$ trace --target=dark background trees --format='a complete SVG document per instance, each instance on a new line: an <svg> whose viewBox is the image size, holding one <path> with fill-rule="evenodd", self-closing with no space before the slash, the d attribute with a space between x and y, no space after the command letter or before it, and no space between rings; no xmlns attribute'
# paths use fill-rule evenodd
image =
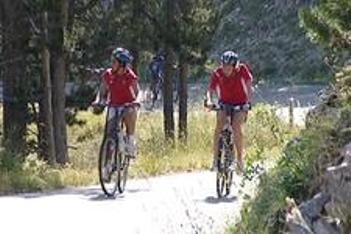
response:
<svg viewBox="0 0 351 234"><path fill-rule="evenodd" d="M69 160L67 147L65 83L69 80L77 81L88 68L99 68L108 65L110 51L117 46L122 46L130 49L135 59L132 67L138 72L141 62L139 58L147 53L150 57L158 51L163 51L166 57L165 78L163 93L164 105L164 129L166 139L175 140L175 128L173 94L173 78L176 66L180 71L179 86L180 105L179 126L179 137L185 139L187 134L187 89L188 65L206 62L206 52L210 49L211 36L216 26L216 11L212 1L205 0L171 1L128 1L124 0L113 1L61 0L7 1L1 1L1 41L2 61L1 72L4 90L4 142L7 150L25 155L33 145L27 140L28 123L35 121L37 126L37 141L34 148L41 157L51 163L66 164Z"/></svg>

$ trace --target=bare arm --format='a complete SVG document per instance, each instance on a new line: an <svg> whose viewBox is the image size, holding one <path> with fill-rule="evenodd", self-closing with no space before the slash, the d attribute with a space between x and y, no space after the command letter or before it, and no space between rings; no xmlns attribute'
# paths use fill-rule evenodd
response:
<svg viewBox="0 0 351 234"><path fill-rule="evenodd" d="M242 82L244 86L248 101L251 102L252 97L253 93L253 84L252 86L253 80L253 76L250 70L247 65L243 65L244 70L245 82Z"/></svg>
<svg viewBox="0 0 351 234"><path fill-rule="evenodd" d="M206 105L209 106L213 105L213 93L216 93L218 96L218 81L216 73L217 72L213 72L210 78L210 81L207 89L206 96Z"/></svg>
<svg viewBox="0 0 351 234"><path fill-rule="evenodd" d="M251 80L247 80L245 83L247 88L248 101L250 102L252 97L253 92L252 79L249 79Z"/></svg>
<svg viewBox="0 0 351 234"><path fill-rule="evenodd" d="M97 104L102 102L106 100L107 98L108 91L107 86L105 82L106 81L102 81L101 83L95 99L94 103Z"/></svg>
<svg viewBox="0 0 351 234"><path fill-rule="evenodd" d="M207 90L206 95L206 105L212 105L213 103L212 94L213 96L214 91L210 90Z"/></svg>
<svg viewBox="0 0 351 234"><path fill-rule="evenodd" d="M141 101L141 96L140 87L138 83L136 81L134 85L133 84L133 89L136 99L135 101L138 103L142 102Z"/></svg>

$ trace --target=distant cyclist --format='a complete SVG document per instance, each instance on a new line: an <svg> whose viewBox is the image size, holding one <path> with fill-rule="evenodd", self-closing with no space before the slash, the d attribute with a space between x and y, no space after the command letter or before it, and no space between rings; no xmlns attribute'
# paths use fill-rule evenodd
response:
<svg viewBox="0 0 351 234"><path fill-rule="evenodd" d="M221 65L213 71L209 84L207 94L207 105L209 106L213 105L212 93L217 93L219 100L219 104L236 105L244 105L250 103L252 92L252 75L247 65L240 62L236 53L232 51L225 51L221 57ZM246 110L233 114L233 123L232 127L234 132L234 145L236 150L237 160L237 167L240 172L243 172L244 165L243 160L244 155L243 154L244 151L242 125L246 120L247 114ZM213 153L215 158L219 151L218 147L219 135L223 128L226 118L225 111L222 110L218 112L216 126L214 134ZM212 169L217 168L217 159L213 161ZM232 158L231 165L233 162Z"/></svg>
<svg viewBox="0 0 351 234"><path fill-rule="evenodd" d="M111 59L112 61L111 68L106 69L102 76L102 80L100 88L95 100L92 106L98 106L102 103L106 102L109 107L108 112L108 119L112 120L115 114L115 109L112 107L124 106L128 105L128 111L124 111L123 122L126 127L127 137L126 141L127 145L126 149L128 154L131 156L135 156L136 141L135 138L135 132L137 117L137 109L135 104L138 104L138 95L139 93L138 78L130 66L133 59L129 51L123 48L116 48L112 53ZM112 133L116 125L113 121L108 121L107 126L108 135Z"/></svg>
<svg viewBox="0 0 351 234"><path fill-rule="evenodd" d="M150 89L152 93L152 107L153 107L158 98L159 93L162 89L163 78L164 74L164 66L165 58L159 53L155 56L154 56L150 64L149 63L150 78L151 76L150 85Z"/></svg>

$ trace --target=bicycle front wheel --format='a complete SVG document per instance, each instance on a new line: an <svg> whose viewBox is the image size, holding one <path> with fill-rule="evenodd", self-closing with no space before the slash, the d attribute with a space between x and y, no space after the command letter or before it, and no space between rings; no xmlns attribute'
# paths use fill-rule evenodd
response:
<svg viewBox="0 0 351 234"><path fill-rule="evenodd" d="M218 198L222 198L224 195L225 181L225 177L223 173L219 172L217 172L216 181L216 189Z"/></svg>
<svg viewBox="0 0 351 234"><path fill-rule="evenodd" d="M233 171L228 171L226 172L225 181L225 196L228 196L230 194L231 190L232 183L233 179Z"/></svg>
<svg viewBox="0 0 351 234"><path fill-rule="evenodd" d="M118 175L116 169L117 167L116 162L117 164L116 155L116 144L114 140L114 139L106 137L103 141L101 145L99 156L99 163L98 167L99 173L99 179L103 192L108 196L114 196L117 190Z"/></svg>
<svg viewBox="0 0 351 234"><path fill-rule="evenodd" d="M122 193L125 191L126 183L128 175L129 161L130 158L122 153L118 153L117 157L118 165L119 165L118 170L118 176L117 183L119 192Z"/></svg>
<svg viewBox="0 0 351 234"><path fill-rule="evenodd" d="M224 165L224 160L225 146L223 137L221 136L219 140L219 152L217 156L217 166L216 185L216 190L218 198L222 198L225 194L224 195L225 190L226 180L226 175Z"/></svg>

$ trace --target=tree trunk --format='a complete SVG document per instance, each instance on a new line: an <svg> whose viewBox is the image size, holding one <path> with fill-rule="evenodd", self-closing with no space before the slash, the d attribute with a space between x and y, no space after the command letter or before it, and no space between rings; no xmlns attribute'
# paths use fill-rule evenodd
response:
<svg viewBox="0 0 351 234"><path fill-rule="evenodd" d="M66 77L65 68L65 61L63 51L56 51L56 54L54 51L52 58L52 63L54 67L52 74L53 74L52 81L53 87L52 91L53 97L52 99L53 103L53 115L55 134L56 160L59 164L64 164L68 162L67 141L66 121L65 116L65 75Z"/></svg>
<svg viewBox="0 0 351 234"><path fill-rule="evenodd" d="M50 44L51 66L51 75L53 88L52 91L53 120L56 157L56 162L60 164L64 164L68 162L67 140L67 136L65 114L65 90L66 68L65 58L64 39L64 32L67 21L67 15L68 7L67 0L55 1L57 0L51 0L50 5L51 13L49 23L49 38Z"/></svg>
<svg viewBox="0 0 351 234"><path fill-rule="evenodd" d="M175 139L174 112L173 99L173 78L172 80L173 75L174 53L171 48L167 46L166 49L166 53L165 74L163 86L163 101L164 123L164 127L166 140L169 140L174 141Z"/></svg>
<svg viewBox="0 0 351 234"><path fill-rule="evenodd" d="M43 158L49 162L50 164L54 164L56 161L56 155L55 142L53 120L52 93L52 89L50 71L50 54L47 46L48 38L48 23L47 14L45 11L43 18L43 23L44 41L42 49L42 85L43 94L44 94L43 100L40 101L39 130L40 134L39 135L40 138L39 145L40 146Z"/></svg>
<svg viewBox="0 0 351 234"><path fill-rule="evenodd" d="M165 21L166 29L164 30L170 29L167 31L165 31L165 35L164 40L166 57L165 66L163 88L163 101L164 123L164 128L166 140L170 140L174 142L175 138L174 114L173 99L173 66L175 59L175 55L173 49L172 41L174 36L172 32L172 27L173 29L175 21L174 8L174 4L175 4L173 0L167 0L165 7L166 15L166 23Z"/></svg>
<svg viewBox="0 0 351 234"><path fill-rule="evenodd" d="M188 96L187 85L188 69L188 65L185 60L184 56L180 56L180 60L179 64L180 68L179 77L179 87L178 91L179 103L179 134L178 136L182 143L186 144L187 142L187 104Z"/></svg>
<svg viewBox="0 0 351 234"><path fill-rule="evenodd" d="M1 17L5 31L3 35L3 54L7 61L3 71L3 90L4 110L3 114L4 128L4 138L6 150L7 150L16 154L24 152L26 144L26 131L28 112L27 102L28 100L28 90L26 72L26 48L28 47L29 35L28 31L29 27L26 20L24 3L19 0L1 0L2 15Z"/></svg>
<svg viewBox="0 0 351 234"><path fill-rule="evenodd" d="M44 98L39 98L38 103L39 107L37 123L38 134L37 136L38 148L37 153L40 159L47 160L48 160L48 150L46 142L45 133L46 129L45 128L45 122L46 114L44 104L45 98L43 93L44 93L43 81L42 80L39 89L40 92L37 94Z"/></svg>

